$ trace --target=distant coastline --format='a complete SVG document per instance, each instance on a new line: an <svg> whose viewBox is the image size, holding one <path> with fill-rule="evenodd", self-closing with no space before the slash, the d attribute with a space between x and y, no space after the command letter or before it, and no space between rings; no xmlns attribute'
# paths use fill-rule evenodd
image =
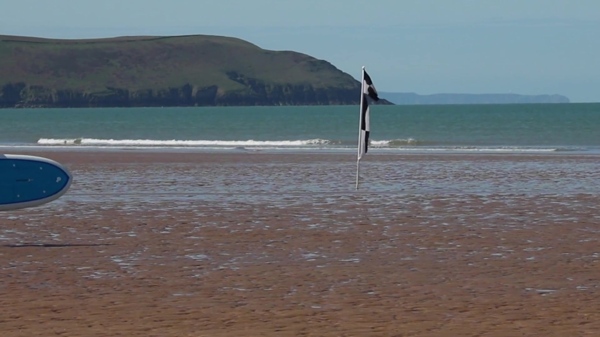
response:
<svg viewBox="0 0 600 337"><path fill-rule="evenodd" d="M146 36L69 40L0 35L0 108L63 108L86 107L237 106L352 105L359 103L361 83L349 74L343 72L330 63L299 52L266 50L244 40L229 37L202 35L174 36ZM414 93L402 93L382 92L378 104L418 105L423 104L504 104L527 103L570 103L569 98L560 95L476 94L444 94L422 95Z"/></svg>
<svg viewBox="0 0 600 337"><path fill-rule="evenodd" d="M565 96L556 94L550 95L530 95L508 94L454 94L450 93L440 94L421 95L414 93L405 93L381 92L380 96L397 105L414 105L457 104L518 104L541 103L570 103L569 98Z"/></svg>

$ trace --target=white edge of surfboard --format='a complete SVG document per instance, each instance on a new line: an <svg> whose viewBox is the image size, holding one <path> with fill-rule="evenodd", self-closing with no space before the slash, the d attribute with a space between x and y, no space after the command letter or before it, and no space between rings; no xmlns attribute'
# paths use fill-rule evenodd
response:
<svg viewBox="0 0 600 337"><path fill-rule="evenodd" d="M0 159L6 158L7 159L16 159L33 161L44 162L56 166L62 170L66 173L68 177L68 181L62 190L55 194L48 197L36 200L18 203L9 204L5 205L0 205L0 211L4 211L15 210L26 208L39 206L50 202L55 200L59 198L67 192L70 187L73 178L69 170L59 163L53 160L47 158L35 156L28 155L6 154L0 154Z"/></svg>

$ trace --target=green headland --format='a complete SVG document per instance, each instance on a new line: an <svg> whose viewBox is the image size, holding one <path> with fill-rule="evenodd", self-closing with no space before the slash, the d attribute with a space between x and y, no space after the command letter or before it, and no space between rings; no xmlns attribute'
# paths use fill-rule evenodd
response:
<svg viewBox="0 0 600 337"><path fill-rule="evenodd" d="M0 35L0 107L131 107L174 106L298 105L358 104L360 97L360 83L350 75L341 71L330 63L298 52L266 50L246 41L230 37L199 35L163 37L145 36L79 40L64 40Z"/></svg>

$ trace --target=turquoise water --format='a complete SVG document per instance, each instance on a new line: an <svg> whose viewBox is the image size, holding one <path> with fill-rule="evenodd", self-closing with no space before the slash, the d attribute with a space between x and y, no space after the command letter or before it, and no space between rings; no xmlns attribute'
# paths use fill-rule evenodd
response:
<svg viewBox="0 0 600 337"><path fill-rule="evenodd" d="M186 108L104 108L80 109L0 109L0 147L5 148L87 148L91 149L162 148L185 150L291 150L346 151L355 150L358 130L358 106L312 106L308 107L208 107ZM600 104L528 104L522 105L371 106L371 153L384 152L422 151L545 152L559 151L600 152Z"/></svg>

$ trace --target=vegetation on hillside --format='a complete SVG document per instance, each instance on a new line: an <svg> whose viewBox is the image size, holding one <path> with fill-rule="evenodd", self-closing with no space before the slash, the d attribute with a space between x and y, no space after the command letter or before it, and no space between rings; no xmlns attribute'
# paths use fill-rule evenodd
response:
<svg viewBox="0 0 600 337"><path fill-rule="evenodd" d="M180 106L203 105L302 105L325 104L356 104L359 98L360 83L328 62L298 52L265 50L246 41L229 37L194 35L169 37L128 37L82 40L61 40L5 36L0 36L0 106Z"/></svg>

